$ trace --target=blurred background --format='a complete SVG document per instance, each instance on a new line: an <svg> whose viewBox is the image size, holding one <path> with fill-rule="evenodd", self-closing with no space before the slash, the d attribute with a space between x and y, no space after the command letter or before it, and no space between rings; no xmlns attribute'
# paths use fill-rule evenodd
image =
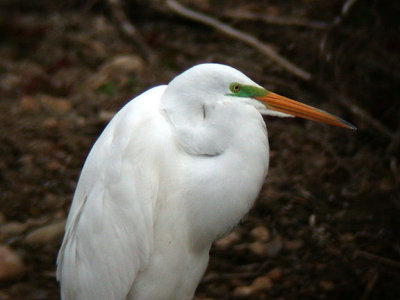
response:
<svg viewBox="0 0 400 300"><path fill-rule="evenodd" d="M356 132L296 119L267 119L271 150L270 171L264 188L255 206L235 231L217 242L212 249L209 268L196 294L197 299L400 299L400 100L400 2L372 0L321 0L253 1L180 0L180 5L202 14L200 19L193 19L188 12L177 9L176 1L147 0L29 1L19 0L0 0L0 299L58 299L58 285L55 279L55 261L72 196L84 160L94 141L116 111L130 99L152 86L167 83L181 71L201 62L219 62L238 68L261 85L283 95L318 107L340 116L359 127ZM206 15L244 33L228 35L219 28L203 22ZM262 51L265 45L290 62L290 67ZM257 45L248 45L242 36L256 39Z"/></svg>

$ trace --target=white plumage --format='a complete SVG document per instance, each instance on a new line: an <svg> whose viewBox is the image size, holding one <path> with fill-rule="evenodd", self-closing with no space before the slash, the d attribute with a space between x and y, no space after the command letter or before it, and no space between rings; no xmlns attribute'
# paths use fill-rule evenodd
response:
<svg viewBox="0 0 400 300"><path fill-rule="evenodd" d="M110 299L191 299L208 263L209 249L214 240L230 230L248 211L253 204L262 186L268 169L269 151L266 128L261 114L288 116L288 112L268 104L267 98L273 94L263 89L240 72L230 67L216 64L203 64L194 67L176 77L169 85L152 88L131 101L116 114L94 145L84 165L75 193L67 222L65 236L57 260L57 278L60 282L62 298L70 300Z"/></svg>

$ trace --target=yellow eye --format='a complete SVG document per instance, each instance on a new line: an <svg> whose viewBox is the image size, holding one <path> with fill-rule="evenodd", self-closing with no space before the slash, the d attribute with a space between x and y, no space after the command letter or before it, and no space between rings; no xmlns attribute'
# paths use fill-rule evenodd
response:
<svg viewBox="0 0 400 300"><path fill-rule="evenodd" d="M233 83L231 86L231 91L235 93L238 93L241 89L240 85L236 83Z"/></svg>

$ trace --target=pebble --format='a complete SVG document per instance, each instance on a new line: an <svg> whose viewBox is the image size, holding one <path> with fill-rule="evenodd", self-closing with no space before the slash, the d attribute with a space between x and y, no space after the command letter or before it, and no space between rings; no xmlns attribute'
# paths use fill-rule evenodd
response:
<svg viewBox="0 0 400 300"><path fill-rule="evenodd" d="M41 105L46 109L54 113L64 114L70 112L72 108L71 102L66 99L62 98L55 97L48 95L39 95L38 98Z"/></svg>
<svg viewBox="0 0 400 300"><path fill-rule="evenodd" d="M251 285L246 286L242 286L236 287L233 293L234 296L239 297L247 297L256 293L270 290L273 288L273 284L271 280L268 276L263 276L256 278L251 284Z"/></svg>
<svg viewBox="0 0 400 300"><path fill-rule="evenodd" d="M53 241L57 239L61 239L62 236L64 232L65 225L65 221L60 221L62 222L59 222L44 226L34 230L27 235L24 240L25 243L31 245L43 245L51 241Z"/></svg>
<svg viewBox="0 0 400 300"><path fill-rule="evenodd" d="M215 242L215 246L218 248L223 250L228 248L239 241L240 241L241 237L241 234L238 232L234 231L232 232L226 236L220 239L219 239Z"/></svg>
<svg viewBox="0 0 400 300"><path fill-rule="evenodd" d="M130 74L141 74L145 68L145 64L141 58L137 56L133 55L123 55L112 58L101 66L98 71L87 80L85 84L85 88L89 90L95 90L107 83L112 82L117 82L121 85L127 84L128 76Z"/></svg>
<svg viewBox="0 0 400 300"><path fill-rule="evenodd" d="M344 243L353 243L356 239L355 235L354 235L350 233L346 233L340 236L340 240Z"/></svg>
<svg viewBox="0 0 400 300"><path fill-rule="evenodd" d="M33 112L34 113L38 113L41 109L39 101L36 99L30 96L23 96L23 97L20 104L21 108L25 111Z"/></svg>
<svg viewBox="0 0 400 300"><path fill-rule="evenodd" d="M14 222L10 222L0 226L0 240L3 241L4 241L11 237L22 234L28 227L28 224L26 223Z"/></svg>
<svg viewBox="0 0 400 300"><path fill-rule="evenodd" d="M59 120L59 119L52 117L45 119L42 124L43 127L49 129L53 129L58 127L60 123Z"/></svg>
<svg viewBox="0 0 400 300"><path fill-rule="evenodd" d="M249 250L253 253L260 256L276 257L282 249L283 248L283 244L282 240L280 236L277 236L271 241L267 243L257 242L250 243L248 246Z"/></svg>
<svg viewBox="0 0 400 300"><path fill-rule="evenodd" d="M282 238L278 235L271 241L266 244L266 255L270 257L276 257L279 253L282 250L283 246Z"/></svg>
<svg viewBox="0 0 400 300"><path fill-rule="evenodd" d="M319 285L322 289L326 291L330 291L334 289L334 282L333 282L329 280L321 280L319 283Z"/></svg>
<svg viewBox="0 0 400 300"><path fill-rule="evenodd" d="M282 269L278 267L276 268L275 268L269 271L267 275L271 280L278 280L282 277L283 273Z"/></svg>
<svg viewBox="0 0 400 300"><path fill-rule="evenodd" d="M21 257L12 249L8 246L4 245L0 245L0 281L5 281L16 277L22 275L25 271L25 266L23 262Z"/></svg>
<svg viewBox="0 0 400 300"><path fill-rule="evenodd" d="M248 246L250 251L255 254L259 256L265 256L267 251L266 246L264 243L258 242L253 242L255 243L250 243Z"/></svg>
<svg viewBox="0 0 400 300"><path fill-rule="evenodd" d="M0 225L1 225L5 224L7 220L6 219L6 218L4 214L0 212Z"/></svg>
<svg viewBox="0 0 400 300"><path fill-rule="evenodd" d="M288 240L284 242L284 245L287 250L291 251L295 251L303 247L303 241L299 239L295 239L297 240Z"/></svg>
<svg viewBox="0 0 400 300"><path fill-rule="evenodd" d="M256 291L250 286L239 286L234 289L233 294L236 297L242 297L249 296Z"/></svg>
<svg viewBox="0 0 400 300"><path fill-rule="evenodd" d="M117 112L113 111L101 110L99 114L98 115L99 120L103 122L108 122L113 118L116 113Z"/></svg>
<svg viewBox="0 0 400 300"><path fill-rule="evenodd" d="M273 285L272 280L267 276L263 276L255 279L251 285L251 286L254 290L255 291L267 291L272 289Z"/></svg>
<svg viewBox="0 0 400 300"><path fill-rule="evenodd" d="M258 241L265 242L269 240L270 238L270 233L268 229L266 227L262 226L257 226L251 230L250 234L254 239Z"/></svg>

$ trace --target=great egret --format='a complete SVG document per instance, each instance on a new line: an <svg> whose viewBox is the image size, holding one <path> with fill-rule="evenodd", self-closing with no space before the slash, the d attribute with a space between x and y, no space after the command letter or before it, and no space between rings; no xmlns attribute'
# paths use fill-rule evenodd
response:
<svg viewBox="0 0 400 300"><path fill-rule="evenodd" d="M297 116L351 129L355 127L333 115L267 91L236 69L221 64L202 64L193 67L175 78L169 84L153 88L136 97L118 112L95 143L83 167L68 217L64 239L57 260L57 277L61 284L62 299L108 299L191 299L208 263L210 247L214 240L231 230L250 209L259 193L267 174L269 159L269 148L266 128L262 115L285 116Z"/></svg>

